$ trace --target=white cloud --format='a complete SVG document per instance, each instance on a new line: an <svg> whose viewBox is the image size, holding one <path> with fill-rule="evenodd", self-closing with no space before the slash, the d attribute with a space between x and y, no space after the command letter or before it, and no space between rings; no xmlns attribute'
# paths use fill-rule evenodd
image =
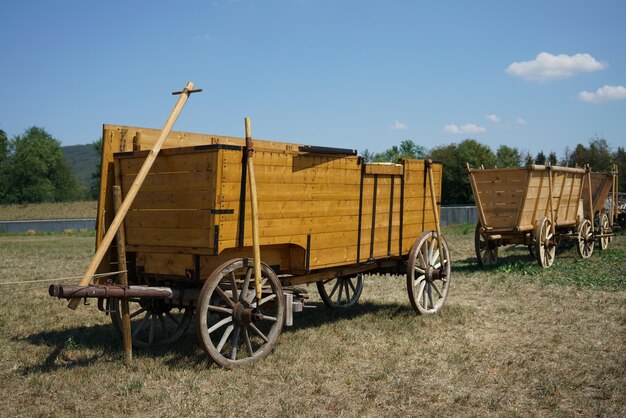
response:
<svg viewBox="0 0 626 418"><path fill-rule="evenodd" d="M580 100L588 102L596 103L609 101L616 100L622 100L626 99L626 88L623 86L614 86L604 85L603 87L599 88L594 92L583 91L579 93Z"/></svg>
<svg viewBox="0 0 626 418"><path fill-rule="evenodd" d="M451 133L481 133L486 132L486 128L472 124L467 124L462 126L458 126L454 124L444 125L443 131Z"/></svg>
<svg viewBox="0 0 626 418"><path fill-rule="evenodd" d="M395 130L403 130L407 129L407 125L406 124L396 120L389 128Z"/></svg>
<svg viewBox="0 0 626 418"><path fill-rule="evenodd" d="M516 119L516 123L519 125L523 125L527 124L527 121L523 118L521 117L519 117Z"/></svg>
<svg viewBox="0 0 626 418"><path fill-rule="evenodd" d="M527 80L544 82L550 80L570 77L580 73L597 71L607 68L608 64L599 62L589 54L585 53L583 54L579 53L572 56L561 54L556 56L546 52L542 52L537 55L536 59L530 61L516 62L509 65L505 71L509 74Z"/></svg>
<svg viewBox="0 0 626 418"><path fill-rule="evenodd" d="M486 119L494 123L498 123L500 122L500 118L497 115L493 114L488 114L487 116L486 114Z"/></svg>

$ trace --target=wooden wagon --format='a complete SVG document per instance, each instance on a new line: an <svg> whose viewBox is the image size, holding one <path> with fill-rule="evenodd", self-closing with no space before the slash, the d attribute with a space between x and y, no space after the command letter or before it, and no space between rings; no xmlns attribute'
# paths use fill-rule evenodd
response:
<svg viewBox="0 0 626 418"><path fill-rule="evenodd" d="M575 239L579 253L584 259L592 255L594 240L594 233L591 218L585 217L582 199L585 181L589 180L590 170L555 166L533 165L523 168L485 169L471 169L468 164L467 171L478 211L479 220L475 232L475 247L477 259L481 265L497 264L498 258L498 247L513 244L527 245L532 256L545 268L551 266L554 260L556 248L560 241Z"/></svg>
<svg viewBox="0 0 626 418"><path fill-rule="evenodd" d="M194 318L199 344L215 362L228 368L267 356L285 324L291 325L293 312L301 310L308 295L301 285L314 282L325 305L333 309L354 306L362 291L364 273L407 273L408 296L412 306L418 314L435 313L445 304L450 282L450 253L439 227L442 164L420 160L401 160L397 164L367 163L352 150L254 140L254 165L258 206L261 276L255 274L254 263L251 193L247 179L246 139L181 132L171 132L142 184L121 226L116 248L109 250L97 269L100 274L128 270L128 287L106 277L86 286L52 285L49 294L62 298L98 297L101 309L110 313L116 330L123 330L123 303L129 300L133 346L146 347L179 339ZM136 127L105 125L103 130L102 173L97 224L97 246L115 219L114 190L121 190L121 200L127 197L161 131Z"/></svg>
<svg viewBox="0 0 626 418"><path fill-rule="evenodd" d="M617 223L619 215L617 202L618 184L618 172L617 165L614 165L612 171L607 173L591 172L589 178L584 183L582 199L585 217L593 220L594 236L602 250L606 249L614 235L613 230ZM610 193L612 198L608 199Z"/></svg>

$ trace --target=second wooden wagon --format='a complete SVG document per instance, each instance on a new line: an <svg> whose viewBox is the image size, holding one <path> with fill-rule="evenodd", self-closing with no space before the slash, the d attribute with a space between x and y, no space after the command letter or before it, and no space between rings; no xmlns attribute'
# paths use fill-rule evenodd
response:
<svg viewBox="0 0 626 418"><path fill-rule="evenodd" d="M564 240L576 240L578 252L583 259L592 255L594 243L594 233L593 222L583 207L584 182L589 181L590 169L537 165L521 168L491 169L472 169L467 165L467 170L478 211L479 220L475 232L475 248L478 261L482 265L490 265L498 262L498 247L513 244L520 244L528 246L530 253L543 268L553 265L557 244ZM589 202L594 200L590 197Z"/></svg>

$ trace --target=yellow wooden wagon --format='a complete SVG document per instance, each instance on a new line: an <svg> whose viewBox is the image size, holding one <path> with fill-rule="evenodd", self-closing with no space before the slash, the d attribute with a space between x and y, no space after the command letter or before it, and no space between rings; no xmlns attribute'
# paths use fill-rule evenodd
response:
<svg viewBox="0 0 626 418"><path fill-rule="evenodd" d="M104 277L87 286L52 285L49 294L62 298L97 297L102 310L110 312L116 329L122 330L122 303L129 300L133 346L146 347L178 339L194 319L199 343L214 361L229 368L265 357L273 347L284 324L291 325L293 312L301 310L307 294L299 285L315 283L324 304L330 308L349 308L357 302L363 288L363 273L406 273L409 301L418 314L435 313L445 304L450 282L450 253L439 227L442 164L420 160L402 160L395 164L365 162L353 150L254 140L254 166L258 204L259 241L262 264L260 278L255 275L250 184L247 179L246 139L181 132L171 132L142 183L124 220L116 248L111 249L99 265L98 274L128 270L128 287ZM98 247L115 217L114 191L119 186L123 200L127 197L159 135L159 130L125 126L105 125L103 130L102 173L97 224ZM118 264L118 254L127 261Z"/></svg>
<svg viewBox="0 0 626 418"><path fill-rule="evenodd" d="M560 241L576 239L579 254L584 258L590 257L593 251L594 241L593 225L590 217L586 217L582 199L585 181L589 181L590 171L585 169L538 165L531 165L523 168L485 169L471 169L468 165L467 170L478 211L479 220L475 232L475 248L478 261L482 265L496 264L498 259L498 247L513 244L527 245L532 256L536 257L539 264L544 267L550 267L554 260L556 247Z"/></svg>

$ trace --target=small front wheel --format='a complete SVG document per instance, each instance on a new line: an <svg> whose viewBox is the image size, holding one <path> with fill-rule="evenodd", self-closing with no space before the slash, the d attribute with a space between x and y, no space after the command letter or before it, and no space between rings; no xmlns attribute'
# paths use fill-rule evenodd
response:
<svg viewBox="0 0 626 418"><path fill-rule="evenodd" d="M429 314L437 312L445 303L450 285L451 273L450 255L447 243L443 237L434 231L429 231L421 234L414 244L409 254L407 274L407 289L410 302L414 310L419 314Z"/></svg>

